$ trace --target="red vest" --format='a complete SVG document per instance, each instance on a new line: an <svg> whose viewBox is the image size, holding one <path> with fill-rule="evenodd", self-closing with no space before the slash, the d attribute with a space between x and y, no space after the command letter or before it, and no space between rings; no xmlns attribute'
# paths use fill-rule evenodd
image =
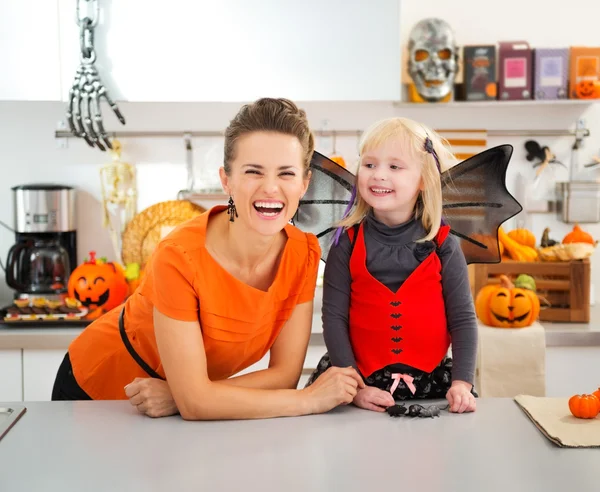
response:
<svg viewBox="0 0 600 492"><path fill-rule="evenodd" d="M447 329L445 309L441 280L441 262L435 250L414 270L395 293L374 278L368 271L366 265L366 252L363 229L361 223L350 262L350 271L352 280L349 321L349 335L359 370L366 377L390 364L401 363L429 373L438 366L447 353L450 343L450 337ZM449 232L449 226L442 226L435 239L438 247L443 243ZM349 231L352 241L354 230Z"/></svg>

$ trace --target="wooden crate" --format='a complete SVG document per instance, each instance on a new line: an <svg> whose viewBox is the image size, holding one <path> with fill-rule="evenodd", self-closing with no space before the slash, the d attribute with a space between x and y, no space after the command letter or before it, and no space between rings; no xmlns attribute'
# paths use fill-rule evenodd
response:
<svg viewBox="0 0 600 492"><path fill-rule="evenodd" d="M591 271L589 259L566 262L528 262L506 261L495 264L479 264L469 265L472 292L475 297L480 288L490 283L499 283L499 274L505 274L514 280L519 274L529 274L535 279L538 293L549 301L552 306L541 309L539 317L540 321L569 322L590 322L590 279Z"/></svg>

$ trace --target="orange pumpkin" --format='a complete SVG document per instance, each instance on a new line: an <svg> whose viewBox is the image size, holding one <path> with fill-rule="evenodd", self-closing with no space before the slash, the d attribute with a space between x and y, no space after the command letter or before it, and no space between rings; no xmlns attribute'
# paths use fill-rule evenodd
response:
<svg viewBox="0 0 600 492"><path fill-rule="evenodd" d="M576 86L575 90L576 94L579 99L592 99L598 97L598 82L591 80L586 80L579 82Z"/></svg>
<svg viewBox="0 0 600 492"><path fill-rule="evenodd" d="M572 230L564 237L562 242L563 244L574 243L587 243L595 245L595 241L590 234L582 230L578 224L575 224Z"/></svg>
<svg viewBox="0 0 600 492"><path fill-rule="evenodd" d="M500 275L500 285L492 284L484 286L477 294L475 304L477 316L485 325L502 328L520 328L530 326L538 317L540 309L540 301L536 293L529 288L525 288L525 284L515 286L506 275Z"/></svg>
<svg viewBox="0 0 600 492"><path fill-rule="evenodd" d="M121 304L126 298L128 288L123 269L119 264L95 258L95 252L91 251L89 259L80 265L71 273L68 284L68 295L78 300L91 311L101 308L106 312Z"/></svg>
<svg viewBox="0 0 600 492"><path fill-rule="evenodd" d="M594 391L592 394L597 397L600 402L600 388L599 386L598 390Z"/></svg>
<svg viewBox="0 0 600 492"><path fill-rule="evenodd" d="M570 398L568 404L569 404L569 408L573 416L584 419L594 419L600 412L600 401L595 395L591 394L589 395L586 394L582 395L575 395Z"/></svg>

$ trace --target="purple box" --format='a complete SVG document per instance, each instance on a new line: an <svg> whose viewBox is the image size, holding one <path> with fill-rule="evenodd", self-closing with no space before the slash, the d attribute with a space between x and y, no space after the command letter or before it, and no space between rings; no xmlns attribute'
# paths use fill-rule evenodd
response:
<svg viewBox="0 0 600 492"><path fill-rule="evenodd" d="M562 99L567 98L568 94L569 48L536 48L534 51L534 58L533 62L534 70L534 99Z"/></svg>

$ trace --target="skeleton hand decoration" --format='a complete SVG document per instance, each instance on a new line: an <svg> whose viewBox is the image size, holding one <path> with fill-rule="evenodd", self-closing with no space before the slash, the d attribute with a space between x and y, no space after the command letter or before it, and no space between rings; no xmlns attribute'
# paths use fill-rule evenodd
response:
<svg viewBox="0 0 600 492"><path fill-rule="evenodd" d="M94 47L94 29L98 20L98 6L97 1L86 0L86 3L91 3L93 13L91 17L80 17L80 11L79 0L77 0L76 20L80 28L80 64L76 72L72 86L69 92L69 102L66 115L71 132L75 135L83 138L92 147L97 146L100 150L105 151L105 146L112 150L112 145L104 128L100 104L101 100L105 99L121 123L125 125L125 119L115 103L109 96L106 88L102 82L95 66L96 54Z"/></svg>
<svg viewBox="0 0 600 492"><path fill-rule="evenodd" d="M69 106L67 112L67 117L70 129L75 135L83 138L91 147L96 146L104 152L105 148L100 139L102 139L108 148L112 149L112 145L104 128L100 105L101 98L105 99L121 123L125 125L125 120L115 102L109 97L108 93L99 76L98 72L93 64L84 60L79 67L76 73L73 85L69 92Z"/></svg>

